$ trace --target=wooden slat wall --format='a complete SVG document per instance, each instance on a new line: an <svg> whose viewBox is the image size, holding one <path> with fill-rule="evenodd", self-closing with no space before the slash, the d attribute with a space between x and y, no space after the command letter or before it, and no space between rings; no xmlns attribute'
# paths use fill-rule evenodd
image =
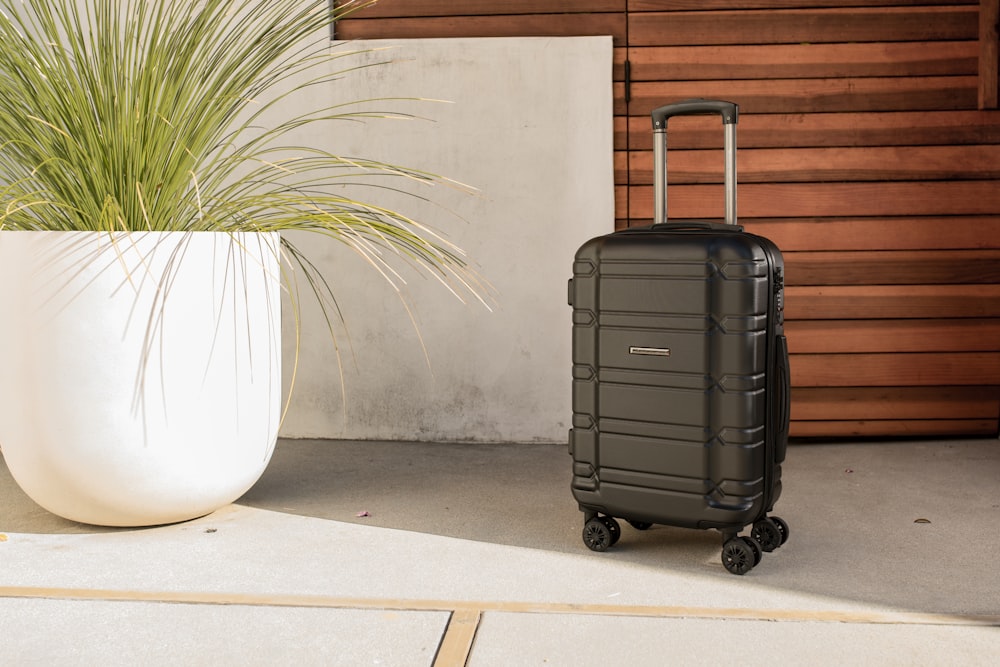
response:
<svg viewBox="0 0 1000 667"><path fill-rule="evenodd" d="M386 0L338 26L339 38L612 34L615 46L616 227L648 224L652 209L651 110L662 103L692 97L716 97L739 102L739 215L747 230L772 237L785 252L787 264L787 321L793 382L792 435L802 437L953 435L997 435L1000 421L1000 113L997 109L996 0ZM676 118L670 124L670 215L674 217L722 217L721 123L715 118Z"/></svg>
<svg viewBox="0 0 1000 667"><path fill-rule="evenodd" d="M980 110L980 2L696 2L629 0L628 48L618 59L630 61L632 82L630 105L620 104L629 151L617 154L619 224L645 224L652 206L649 110L664 101L699 96L739 101L739 213L748 230L772 237L784 251L787 259L787 320L793 384L793 436L996 435L1000 413L1000 112ZM681 118L670 131L670 214L679 217L722 216L718 120Z"/></svg>

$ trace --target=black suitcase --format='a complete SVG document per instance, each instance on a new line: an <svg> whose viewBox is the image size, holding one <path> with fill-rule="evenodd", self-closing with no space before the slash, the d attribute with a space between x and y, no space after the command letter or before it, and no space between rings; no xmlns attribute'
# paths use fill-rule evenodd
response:
<svg viewBox="0 0 1000 667"><path fill-rule="evenodd" d="M585 516L584 543L592 550L603 551L617 542L622 531L616 516L642 531L656 524L719 530L723 537L722 561L728 571L743 575L760 561L762 551L771 551L787 541L788 525L778 517L767 517L781 493L781 463L785 457L789 419L788 353L783 332L783 257L775 244L736 225L736 103L708 100L688 100L653 110L655 202L653 226L627 229L590 240L577 251L568 297L573 310L573 419L568 446L573 459L572 492ZM666 222L666 126L673 115L720 113L725 131L726 223L699 221ZM750 536L738 536L749 525Z"/></svg>

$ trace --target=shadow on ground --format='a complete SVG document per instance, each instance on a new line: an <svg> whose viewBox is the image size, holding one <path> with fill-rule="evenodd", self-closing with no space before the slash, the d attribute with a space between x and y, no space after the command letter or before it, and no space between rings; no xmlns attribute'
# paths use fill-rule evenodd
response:
<svg viewBox="0 0 1000 667"><path fill-rule="evenodd" d="M765 558L751 574L754 581L777 587L919 611L1000 614L1000 582L992 555L1000 552L1000 442L993 440L970 441L802 445L792 446L784 468L784 492L774 512L790 523L790 542ZM581 541L582 516L570 492L570 458L563 445L508 445L282 440L264 477L238 502L252 507L445 536L612 559L697 573L716 572L721 543L719 533L658 526L642 533L625 525L620 543L604 554L590 553Z"/></svg>

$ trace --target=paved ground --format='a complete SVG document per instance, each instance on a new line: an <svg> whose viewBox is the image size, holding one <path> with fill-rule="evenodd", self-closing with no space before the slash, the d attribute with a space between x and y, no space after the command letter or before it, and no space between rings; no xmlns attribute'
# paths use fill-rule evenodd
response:
<svg viewBox="0 0 1000 667"><path fill-rule="evenodd" d="M238 503L194 522L143 530L100 529L63 521L35 507L0 469L0 664L274 665L609 665L715 664L728 659L750 664L992 665L1000 645L1000 441L976 441L803 445L792 447L784 472L785 490L776 512L791 525L790 541L743 578L726 573L719 560L720 541L716 533L660 527L641 533L626 526L620 543L604 554L592 553L581 542L582 517L569 492L569 458L563 447L551 445L476 445L282 440L265 477Z"/></svg>

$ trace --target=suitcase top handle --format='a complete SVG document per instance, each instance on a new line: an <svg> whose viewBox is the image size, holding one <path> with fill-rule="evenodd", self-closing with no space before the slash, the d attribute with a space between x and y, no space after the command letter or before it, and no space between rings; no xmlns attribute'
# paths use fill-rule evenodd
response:
<svg viewBox="0 0 1000 667"><path fill-rule="evenodd" d="M682 115L694 115L717 114L721 115L725 134L725 166L724 170L725 190L725 224L736 225L736 126L738 119L738 104L720 100L690 99L656 108L652 113L654 140L654 224L662 224L667 222L667 174L666 161L667 139L667 122L670 117Z"/></svg>
<svg viewBox="0 0 1000 667"><path fill-rule="evenodd" d="M736 124L738 120L738 105L729 101L698 99L690 99L660 107L652 111L653 128L654 132L658 130L665 130L668 119L673 116L686 115L720 114L724 125Z"/></svg>

